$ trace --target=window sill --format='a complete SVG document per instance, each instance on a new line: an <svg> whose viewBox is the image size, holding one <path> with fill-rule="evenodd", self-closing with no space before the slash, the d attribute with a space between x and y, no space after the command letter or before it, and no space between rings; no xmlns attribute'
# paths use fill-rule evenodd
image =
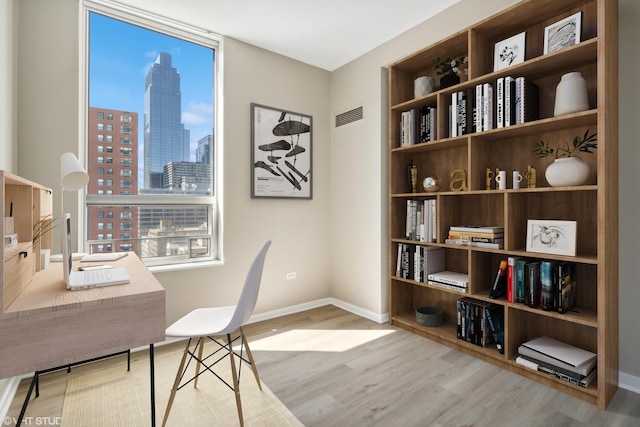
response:
<svg viewBox="0 0 640 427"><path fill-rule="evenodd" d="M163 265L149 266L148 269L153 273L158 273L174 271L179 271L199 268L223 266L224 262L220 260L211 260L213 261L208 261L193 263L187 263L167 265Z"/></svg>

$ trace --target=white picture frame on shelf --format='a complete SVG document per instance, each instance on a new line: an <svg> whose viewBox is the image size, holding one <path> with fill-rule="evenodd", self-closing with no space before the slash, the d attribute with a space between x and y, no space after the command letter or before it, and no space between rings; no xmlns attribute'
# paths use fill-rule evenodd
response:
<svg viewBox="0 0 640 427"><path fill-rule="evenodd" d="M499 42L495 43L494 54L494 71L497 71L525 61L526 32L522 32Z"/></svg>
<svg viewBox="0 0 640 427"><path fill-rule="evenodd" d="M581 39L581 24L582 12L578 12L546 27L544 31L544 54L547 54L580 43Z"/></svg>
<svg viewBox="0 0 640 427"><path fill-rule="evenodd" d="M553 220L530 220L527 221L527 230L526 251L550 254L576 256L577 221Z"/></svg>

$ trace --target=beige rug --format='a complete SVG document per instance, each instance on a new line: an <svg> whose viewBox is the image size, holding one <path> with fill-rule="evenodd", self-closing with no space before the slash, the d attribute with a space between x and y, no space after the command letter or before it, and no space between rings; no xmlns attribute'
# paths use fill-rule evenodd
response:
<svg viewBox="0 0 640 427"><path fill-rule="evenodd" d="M150 426L150 401L148 357L140 357L132 360L130 373L121 364L95 372L90 372L68 380L62 412L62 426ZM210 373L200 376L197 390L192 383L177 391L167 425L172 426L238 426L239 422L234 394L228 387ZM304 426L263 383L261 392L249 367L244 364L241 375L241 397L245 426L272 426ZM155 361L156 383L156 426L161 425L171 388L182 352L174 352L163 354L156 353ZM227 359L218 364L217 372L222 369L224 379L230 378L229 364Z"/></svg>

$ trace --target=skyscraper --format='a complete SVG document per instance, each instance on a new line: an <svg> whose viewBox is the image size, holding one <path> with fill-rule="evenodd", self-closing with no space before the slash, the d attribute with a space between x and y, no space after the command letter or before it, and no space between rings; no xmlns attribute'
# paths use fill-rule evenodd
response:
<svg viewBox="0 0 640 427"><path fill-rule="evenodd" d="M144 101L144 188L148 189L157 188L162 188L162 175L164 166L170 162L177 162L185 160L184 155L184 146L190 142L184 140L184 136L189 134L181 122L181 103L180 76L177 70L172 65L172 58L170 54L162 52L158 56L155 62L149 70L146 77Z"/></svg>

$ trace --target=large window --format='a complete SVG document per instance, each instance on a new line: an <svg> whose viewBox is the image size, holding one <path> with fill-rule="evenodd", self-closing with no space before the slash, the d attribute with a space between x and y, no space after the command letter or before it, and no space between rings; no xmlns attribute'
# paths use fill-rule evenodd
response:
<svg viewBox="0 0 640 427"><path fill-rule="evenodd" d="M150 266L185 264L219 259L217 180L215 176L215 145L217 141L214 118L217 38L206 32L132 9L110 0L84 0L86 36L86 99L85 147L87 170L91 178L86 193L86 238L89 252L112 251L134 251ZM106 228L126 231L107 245L101 232L105 227L101 220L106 214L115 221ZM128 178L115 180L99 178L107 163L112 174ZM208 157L195 156L201 141L209 141ZM100 143L105 137L116 144L104 148ZM110 153L105 161L103 151Z"/></svg>

